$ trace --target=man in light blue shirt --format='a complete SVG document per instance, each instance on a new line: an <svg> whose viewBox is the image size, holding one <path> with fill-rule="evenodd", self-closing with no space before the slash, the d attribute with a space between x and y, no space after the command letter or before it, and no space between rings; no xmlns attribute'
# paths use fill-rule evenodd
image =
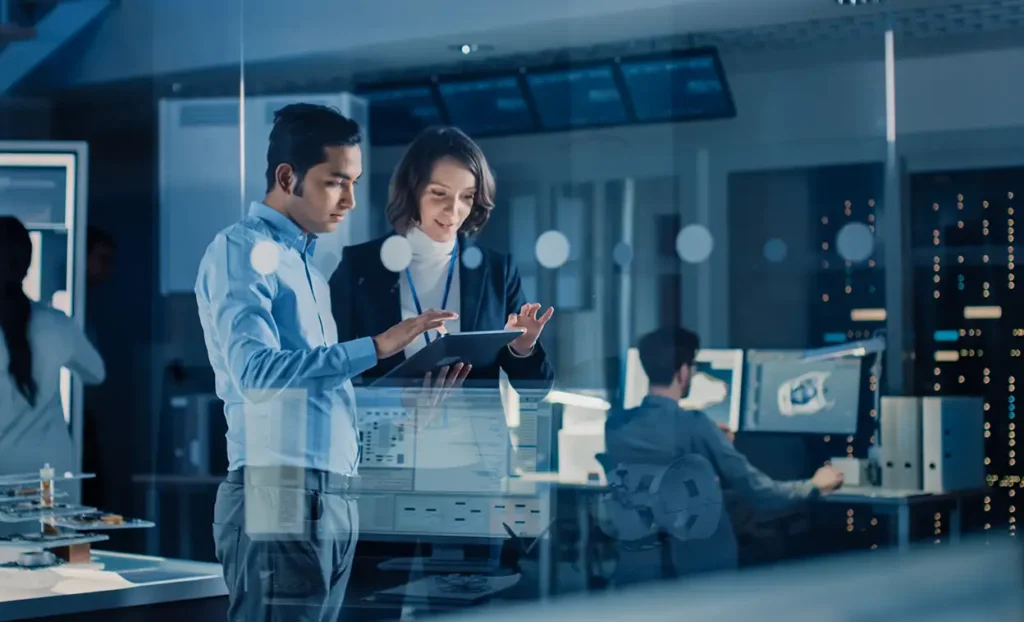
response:
<svg viewBox="0 0 1024 622"><path fill-rule="evenodd" d="M332 232L355 206L354 186L362 172L359 126L330 107L294 103L277 111L268 149L267 194L263 202L253 202L247 217L218 234L202 258L195 290L208 353L216 378L216 392L226 405L229 475L218 491L214 519L214 540L230 592L229 619L337 620L342 604L358 533L358 515L351 493L360 455L352 378L400 351L425 332L457 317L453 312L429 311L393 326L381 335L338 344L327 282L311 262L318 234Z"/></svg>

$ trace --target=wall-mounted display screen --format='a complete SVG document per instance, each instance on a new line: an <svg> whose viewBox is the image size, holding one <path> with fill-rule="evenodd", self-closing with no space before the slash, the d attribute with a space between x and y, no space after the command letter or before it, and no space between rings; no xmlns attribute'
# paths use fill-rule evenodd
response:
<svg viewBox="0 0 1024 622"><path fill-rule="evenodd" d="M731 94L716 52L710 49L690 52L659 58L624 60L621 65L625 85L633 103L637 119L641 122L730 118L736 114Z"/></svg>
<svg viewBox="0 0 1024 622"><path fill-rule="evenodd" d="M591 61L580 65L496 70L496 74L471 77L454 75L406 85L379 85L360 92L371 104L371 139L374 144L406 144L423 128L435 124L454 124L473 137L525 134L541 130L555 131L636 123L705 120L731 118L736 115L735 104L719 57L715 48L702 48L649 56Z"/></svg>
<svg viewBox="0 0 1024 622"><path fill-rule="evenodd" d="M370 103L370 139L373 144L382 145L397 145L409 143L421 131L430 126L443 124L444 120L430 85L417 85L403 87L379 89L359 94Z"/></svg>
<svg viewBox="0 0 1024 622"><path fill-rule="evenodd" d="M611 65L545 72L527 74L527 83L537 109L541 124L546 129L556 130L592 126L621 124L627 122L627 111Z"/></svg>
<svg viewBox="0 0 1024 622"><path fill-rule="evenodd" d="M535 130L534 118L517 76L498 76L470 81L442 82L439 86L439 90L450 117L450 121L471 136L523 133Z"/></svg>

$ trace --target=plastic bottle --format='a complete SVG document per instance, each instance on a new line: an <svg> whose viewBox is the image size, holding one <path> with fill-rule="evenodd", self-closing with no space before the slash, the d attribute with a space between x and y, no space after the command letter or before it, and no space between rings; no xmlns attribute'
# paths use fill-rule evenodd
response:
<svg viewBox="0 0 1024 622"><path fill-rule="evenodd" d="M54 503L54 484L55 470L47 462L40 471L40 504L44 507L52 507Z"/></svg>

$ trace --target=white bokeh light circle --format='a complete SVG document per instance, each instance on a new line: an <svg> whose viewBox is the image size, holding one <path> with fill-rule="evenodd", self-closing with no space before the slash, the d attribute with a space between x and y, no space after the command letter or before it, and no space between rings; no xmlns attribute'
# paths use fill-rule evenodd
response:
<svg viewBox="0 0 1024 622"><path fill-rule="evenodd" d="M788 255L788 247L784 240L780 238L772 238L765 242L763 249L763 254L766 260L773 263L780 263L784 261Z"/></svg>
<svg viewBox="0 0 1024 622"><path fill-rule="evenodd" d="M544 267L550 269L556 269L562 266L568 261L571 247L568 238L561 232L554 230L550 230L540 235L536 241L535 250L535 254L538 262Z"/></svg>
<svg viewBox="0 0 1024 622"><path fill-rule="evenodd" d="M838 253L844 260L856 263L865 261L871 257L874 249L874 234L868 226L862 223L849 223L842 227L836 236L836 249Z"/></svg>
<svg viewBox="0 0 1024 622"><path fill-rule="evenodd" d="M462 263L467 269L474 270L480 267L483 261L483 253L477 246L468 246L461 254Z"/></svg>
<svg viewBox="0 0 1024 622"><path fill-rule="evenodd" d="M280 263L280 251L277 244L270 241L264 240L256 243L253 247L250 254L250 262L253 269L258 273L265 276L270 275L276 272Z"/></svg>
<svg viewBox="0 0 1024 622"><path fill-rule="evenodd" d="M383 264L389 271L396 272L401 272L408 268L412 258L412 249L408 241L404 236L396 235L391 235L382 245L380 253L381 260Z"/></svg>
<svg viewBox="0 0 1024 622"><path fill-rule="evenodd" d="M682 261L693 264L701 263L707 260L710 256L714 246L714 242L710 232L704 225L694 224L684 227L678 234L676 240L676 251Z"/></svg>

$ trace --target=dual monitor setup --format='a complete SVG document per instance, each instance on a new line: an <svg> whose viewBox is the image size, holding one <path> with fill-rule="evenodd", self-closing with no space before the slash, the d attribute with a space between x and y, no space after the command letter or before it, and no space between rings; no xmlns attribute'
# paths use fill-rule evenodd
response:
<svg viewBox="0 0 1024 622"><path fill-rule="evenodd" d="M684 410L701 410L716 423L733 431L817 434L855 434L861 411L861 399L870 383L867 356L878 356L878 352L868 353L864 348L848 347L843 350L834 349L835 355L822 356L819 351L714 349L700 350L696 359L689 394L679 403ZM641 364L638 351L634 347L627 354L623 405L628 408L638 406L650 387Z"/></svg>

